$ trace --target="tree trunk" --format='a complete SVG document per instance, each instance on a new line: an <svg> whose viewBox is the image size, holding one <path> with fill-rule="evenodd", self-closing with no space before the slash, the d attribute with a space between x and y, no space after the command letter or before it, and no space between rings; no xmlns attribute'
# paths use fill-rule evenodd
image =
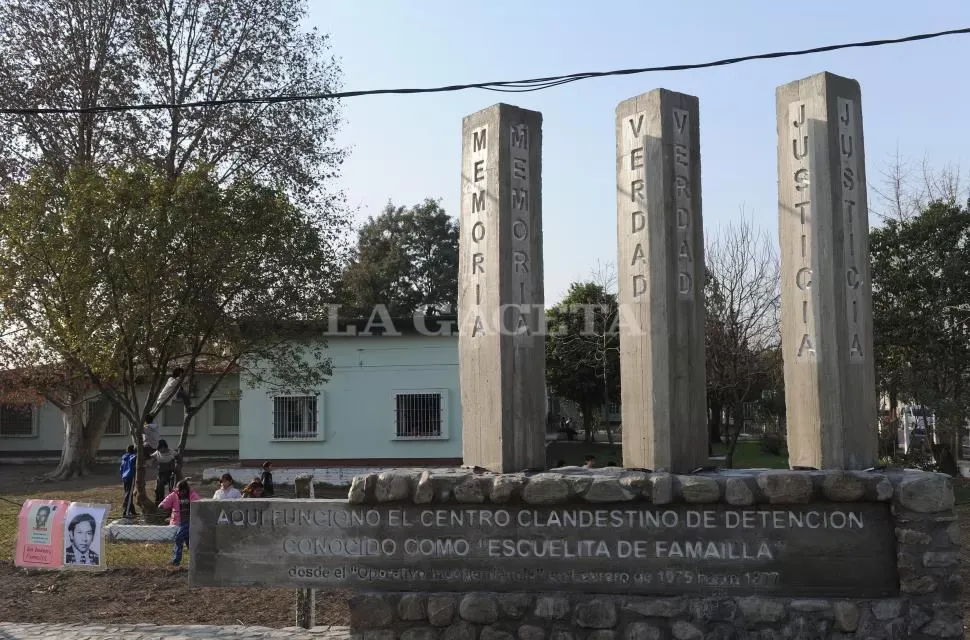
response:
<svg viewBox="0 0 970 640"><path fill-rule="evenodd" d="M585 434L585 442L590 444L596 441L595 440L593 429L592 410L590 404L586 404L579 407L583 417L583 426Z"/></svg>
<svg viewBox="0 0 970 640"><path fill-rule="evenodd" d="M718 400L709 400L710 413L708 422L709 432L709 440L710 444L722 444L722 439L721 431L722 425L722 416L723 404Z"/></svg>
<svg viewBox="0 0 970 640"><path fill-rule="evenodd" d="M739 401L732 406L733 418L733 431L729 426L729 441L726 455L725 464L725 468L733 468L734 462L734 456L738 440L744 424L743 403Z"/></svg>
<svg viewBox="0 0 970 640"><path fill-rule="evenodd" d="M180 437L176 450L176 459L175 470L177 481L184 477L182 470L184 453L187 446L187 440L191 422L197 410L185 405L183 421Z"/></svg>
<svg viewBox="0 0 970 640"><path fill-rule="evenodd" d="M87 449L84 440L84 425L83 404L72 402L70 397L68 401L62 409L62 419L64 426L64 439L59 464L55 470L45 476L48 480L66 480L76 475L80 476L91 469L85 465Z"/></svg>
<svg viewBox="0 0 970 640"><path fill-rule="evenodd" d="M142 511L143 515L151 515L159 512L154 500L154 492L149 492L147 488L146 476L147 468L147 457L144 445L144 425L140 425L133 430L132 437L136 450L136 463L134 485L134 501Z"/></svg>
<svg viewBox="0 0 970 640"><path fill-rule="evenodd" d="M64 427L64 438L60 460L56 469L45 476L46 479L56 481L66 480L76 475L82 476L93 471L96 461L96 456L111 409L110 403L101 403L96 414L85 417L85 406L83 390L69 391L65 402L60 405Z"/></svg>

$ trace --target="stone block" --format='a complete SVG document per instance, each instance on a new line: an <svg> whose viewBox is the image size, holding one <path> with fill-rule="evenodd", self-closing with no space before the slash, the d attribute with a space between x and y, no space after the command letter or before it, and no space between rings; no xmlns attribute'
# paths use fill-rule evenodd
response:
<svg viewBox="0 0 970 640"><path fill-rule="evenodd" d="M366 504L374 499L374 489L376 485L377 474L373 473L354 477L348 495L348 501L352 504Z"/></svg>
<svg viewBox="0 0 970 640"><path fill-rule="evenodd" d="M849 632L854 632L858 627L860 613L857 605L851 602L845 601L841 601L833 603L833 608L836 626L840 631Z"/></svg>
<svg viewBox="0 0 970 640"><path fill-rule="evenodd" d="M398 605L398 615L401 620L408 621L418 621L427 619L428 598L424 595L419 593L408 593L401 596Z"/></svg>
<svg viewBox="0 0 970 640"><path fill-rule="evenodd" d="M831 613L832 609L832 602L822 599L797 599L791 601L789 605L791 611L801 613L810 613L814 614L825 613Z"/></svg>
<svg viewBox="0 0 970 640"><path fill-rule="evenodd" d="M932 540L931 536L924 532L912 529L896 528L896 536L899 543L904 544L915 544L922 545L929 544Z"/></svg>
<svg viewBox="0 0 970 640"><path fill-rule="evenodd" d="M960 564L960 557L957 552L949 551L942 552L936 551L928 551L923 554L923 566L927 568L941 568L954 567Z"/></svg>
<svg viewBox="0 0 970 640"><path fill-rule="evenodd" d="M499 615L497 602L494 596L490 594L471 593L464 596L461 601L459 609L459 614L462 619L466 621L478 624L491 624L498 620Z"/></svg>
<svg viewBox="0 0 970 640"><path fill-rule="evenodd" d="M594 630L588 634L586 640L615 640L616 635L614 631L610 630L601 629L599 630Z"/></svg>
<svg viewBox="0 0 970 640"><path fill-rule="evenodd" d="M482 484L479 478L474 476L470 476L453 488L453 494L456 501L462 504L482 504L485 500L485 494L482 489Z"/></svg>
<svg viewBox="0 0 970 640"><path fill-rule="evenodd" d="M903 507L917 513L934 513L951 510L954 505L954 497L951 479L944 474L921 472L914 472L903 479L898 488L897 497L899 504Z"/></svg>
<svg viewBox="0 0 970 640"><path fill-rule="evenodd" d="M822 487L822 491L825 497L832 501L841 502L854 502L862 499L865 494L866 489L865 484L861 478L856 474L836 471L827 473L824 477Z"/></svg>
<svg viewBox="0 0 970 640"><path fill-rule="evenodd" d="M743 617L747 622L755 624L781 622L787 615L787 610L782 602L761 597L755 596L737 598L737 603Z"/></svg>
<svg viewBox="0 0 970 640"><path fill-rule="evenodd" d="M679 476L679 483L680 494L687 503L698 504L714 503L720 501L720 488L716 480L710 477L698 476Z"/></svg>
<svg viewBox="0 0 970 640"><path fill-rule="evenodd" d="M660 628L651 624L644 622L634 622L626 626L626 631L624 635L624 640L663 640L664 635Z"/></svg>
<svg viewBox="0 0 970 640"><path fill-rule="evenodd" d="M478 629L476 626L464 621L460 621L446 628L443 634L442 640L478 640Z"/></svg>
<svg viewBox="0 0 970 640"><path fill-rule="evenodd" d="M615 627L617 620L616 604L612 598L594 598L580 602L576 605L574 613L574 621L577 626L589 629L609 629Z"/></svg>
<svg viewBox="0 0 970 640"><path fill-rule="evenodd" d="M657 617L666 618L671 618L679 616L683 614L687 611L687 602L685 598L679 597L675 598L659 598L628 600L622 607L626 610L632 612L640 616L651 618Z"/></svg>
<svg viewBox="0 0 970 640"><path fill-rule="evenodd" d="M567 598L560 596L539 596L536 601L535 617L544 620L560 620L565 619L569 612L569 602Z"/></svg>
<svg viewBox="0 0 970 640"><path fill-rule="evenodd" d="M422 628L413 628L405 630L401 635L400 640L438 640L438 630L431 628L424 627Z"/></svg>
<svg viewBox="0 0 970 640"><path fill-rule="evenodd" d="M920 576L909 579L901 580L900 587L900 591L907 594L922 595L928 594L934 592L937 588L937 582L935 578L931 576Z"/></svg>
<svg viewBox="0 0 970 640"><path fill-rule="evenodd" d="M529 611L532 605L532 596L525 593L512 593L499 595L498 600L500 609L503 617L514 619L520 619Z"/></svg>
<svg viewBox="0 0 970 640"><path fill-rule="evenodd" d="M375 497L378 502L383 503L401 501L409 499L411 494L412 476L404 472L393 470L380 473L377 478L375 490Z"/></svg>
<svg viewBox="0 0 970 640"><path fill-rule="evenodd" d="M436 594L428 597L427 604L427 618L430 624L437 627L441 627L448 626L454 619L456 608L456 597L449 594Z"/></svg>
<svg viewBox="0 0 970 640"><path fill-rule="evenodd" d="M748 484L743 478L728 478L725 485L725 500L728 504L736 506L748 506L755 503L755 496Z"/></svg>
<svg viewBox="0 0 970 640"><path fill-rule="evenodd" d="M679 620L672 625L672 635L677 640L703 640L704 636L703 632L695 625L685 621Z"/></svg>
<svg viewBox="0 0 970 640"><path fill-rule="evenodd" d="M507 631L491 626L485 626L480 633L480 640L515 640L515 636Z"/></svg>
<svg viewBox="0 0 970 640"><path fill-rule="evenodd" d="M652 503L658 505L663 505L671 503L674 495L673 482L673 477L667 473L660 473L650 476L650 495Z"/></svg>
<svg viewBox="0 0 970 640"><path fill-rule="evenodd" d="M502 474L495 477L493 481L490 496L490 501L497 504L503 504L521 496L526 480L524 476L509 474Z"/></svg>
<svg viewBox="0 0 970 640"><path fill-rule="evenodd" d="M523 498L526 503L536 505L555 504L565 502L570 496L570 489L564 477L558 474L540 474L530 478L523 491Z"/></svg>
<svg viewBox="0 0 970 640"><path fill-rule="evenodd" d="M619 480L621 487L632 493L634 497L649 494L649 477L646 473L640 472L627 472L622 475Z"/></svg>
<svg viewBox="0 0 970 640"><path fill-rule="evenodd" d="M434 499L434 488L430 473L425 471L421 476L417 483L413 498L414 504L430 504Z"/></svg>
<svg viewBox="0 0 970 640"><path fill-rule="evenodd" d="M523 625L518 628L517 635L519 640L545 640L546 633L543 628L535 625Z"/></svg>
<svg viewBox="0 0 970 640"><path fill-rule="evenodd" d="M389 596L370 594L358 594L347 600L350 613L350 623L352 628L364 630L373 629L380 629L388 626L393 622L395 609L392 601Z"/></svg>
<svg viewBox="0 0 970 640"><path fill-rule="evenodd" d="M872 612L874 616L877 620L884 621L893 619L899 616L902 610L902 601L898 599L886 599L874 601L871 606Z"/></svg>
<svg viewBox="0 0 970 640"><path fill-rule="evenodd" d="M759 475L757 479L758 486L772 504L796 504L809 502L813 492L813 485L811 476L806 473L797 471L783 472L766 472Z"/></svg>
<svg viewBox="0 0 970 640"><path fill-rule="evenodd" d="M590 486L583 495L584 499L588 502L593 503L609 503L626 502L632 500L638 493L629 490L621 485L619 477L594 477Z"/></svg>

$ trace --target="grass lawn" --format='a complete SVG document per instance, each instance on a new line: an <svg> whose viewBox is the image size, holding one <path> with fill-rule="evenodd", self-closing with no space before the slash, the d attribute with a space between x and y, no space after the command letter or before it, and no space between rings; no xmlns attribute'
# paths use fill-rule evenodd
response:
<svg viewBox="0 0 970 640"><path fill-rule="evenodd" d="M559 466L559 461L564 461L566 465L583 465L587 455L596 455L596 466L601 467L606 466L611 462L622 464L622 445L611 445L603 443L588 444L580 441L558 441L547 444L547 464L551 467ZM737 444L734 459L734 468L759 468L788 469L788 455L776 456L763 452L758 441L744 441ZM714 448L714 456L724 455L727 447L717 444ZM710 460L711 466L723 466L723 461Z"/></svg>

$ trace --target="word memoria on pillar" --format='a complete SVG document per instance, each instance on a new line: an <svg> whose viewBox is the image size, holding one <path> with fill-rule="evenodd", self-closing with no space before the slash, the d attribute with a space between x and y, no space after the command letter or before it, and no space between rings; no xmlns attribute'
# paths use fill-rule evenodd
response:
<svg viewBox="0 0 970 640"><path fill-rule="evenodd" d="M616 109L618 270L620 311L620 350L623 453L624 466L685 473L707 463L706 390L704 329L704 264L698 98L689 95L658 89L620 103Z"/></svg>
<svg viewBox="0 0 970 640"><path fill-rule="evenodd" d="M464 118L462 134L462 181L459 255L459 364L462 410L463 464L478 466L500 473L545 468L545 393L544 306L541 209L541 113L499 103Z"/></svg>
<svg viewBox="0 0 970 640"><path fill-rule="evenodd" d="M864 469L874 465L878 452L876 425L877 407L873 353L871 285L868 238L868 221L861 91L857 81L824 72L777 88L776 95L778 143L779 227L781 255L782 339L790 463L798 467Z"/></svg>

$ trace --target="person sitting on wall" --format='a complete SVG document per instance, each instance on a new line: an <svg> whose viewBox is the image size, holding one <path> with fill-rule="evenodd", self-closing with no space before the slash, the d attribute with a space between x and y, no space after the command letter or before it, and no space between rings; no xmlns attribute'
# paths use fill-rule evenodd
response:
<svg viewBox="0 0 970 640"><path fill-rule="evenodd" d="M216 490L213 496L213 499L218 500L229 500L242 498L240 491L233 486L233 479L230 473L223 473L220 479L220 488Z"/></svg>
<svg viewBox="0 0 970 640"><path fill-rule="evenodd" d="M263 486L259 477L255 477L247 486L242 489L242 498L259 498L263 497Z"/></svg>

